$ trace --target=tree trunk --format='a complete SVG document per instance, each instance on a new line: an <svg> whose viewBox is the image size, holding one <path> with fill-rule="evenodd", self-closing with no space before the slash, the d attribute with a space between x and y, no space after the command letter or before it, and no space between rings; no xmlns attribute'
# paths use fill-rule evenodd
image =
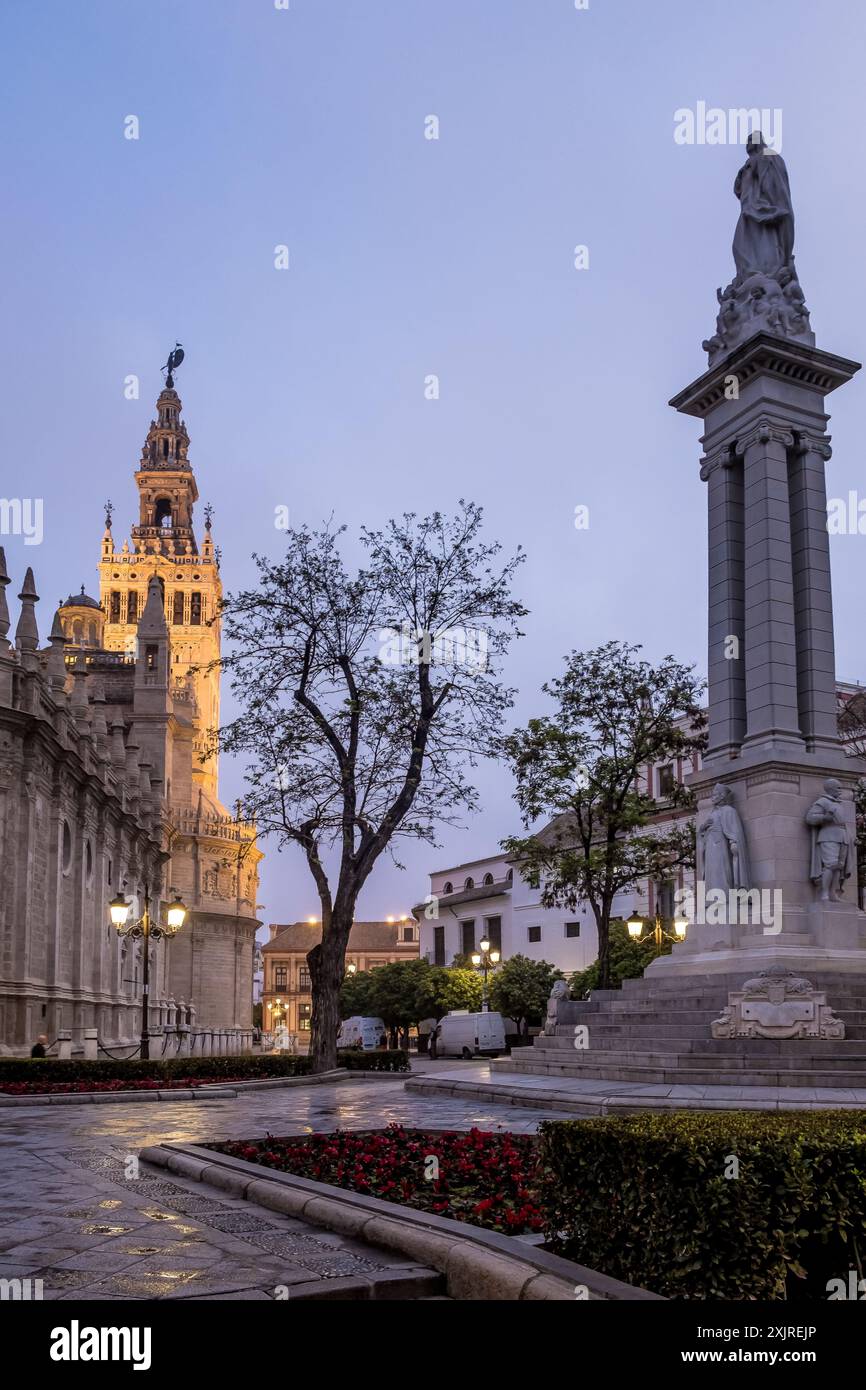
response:
<svg viewBox="0 0 866 1390"><path fill-rule="evenodd" d="M312 1001L311 1038L310 1052L313 1073L317 1073L334 1069L337 1064L337 1037L340 1025L340 1010L339 997L345 973L345 954L352 923L351 915L347 923L339 922L335 913L323 934L323 940L313 948L306 958L310 969Z"/></svg>
<svg viewBox="0 0 866 1390"><path fill-rule="evenodd" d="M600 917L597 921L598 943L599 989L610 989L610 942L609 938L610 926L610 910L603 908Z"/></svg>

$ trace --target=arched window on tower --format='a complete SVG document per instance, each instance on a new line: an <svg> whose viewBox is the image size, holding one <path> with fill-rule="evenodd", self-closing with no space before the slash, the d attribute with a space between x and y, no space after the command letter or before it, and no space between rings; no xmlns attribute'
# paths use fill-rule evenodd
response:
<svg viewBox="0 0 866 1390"><path fill-rule="evenodd" d="M173 612L172 621L174 625L182 625L184 620L184 595L182 591L176 590L173 596Z"/></svg>
<svg viewBox="0 0 866 1390"><path fill-rule="evenodd" d="M138 616L138 595L137 591L130 590L128 594L127 603L127 623L136 623Z"/></svg>
<svg viewBox="0 0 866 1390"><path fill-rule="evenodd" d="M196 592L191 595L190 618L191 624L200 625L202 621L202 594Z"/></svg>
<svg viewBox="0 0 866 1390"><path fill-rule="evenodd" d="M119 624L121 611L121 596L120 591L111 591L110 596L110 622Z"/></svg>
<svg viewBox="0 0 866 1390"><path fill-rule="evenodd" d="M154 505L154 518L156 526L166 529L172 527L172 508L170 499L166 497L158 497Z"/></svg>

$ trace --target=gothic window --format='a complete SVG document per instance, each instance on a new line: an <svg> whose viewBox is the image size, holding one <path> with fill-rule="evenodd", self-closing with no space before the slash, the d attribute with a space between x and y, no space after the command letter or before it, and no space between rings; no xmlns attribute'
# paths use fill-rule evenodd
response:
<svg viewBox="0 0 866 1390"><path fill-rule="evenodd" d="M135 591L129 591L127 601L127 623L133 623L137 621L138 611L138 593Z"/></svg>
<svg viewBox="0 0 866 1390"><path fill-rule="evenodd" d="M184 595L182 591L175 591L173 598L173 625L182 625L184 618Z"/></svg>
<svg viewBox="0 0 866 1390"><path fill-rule="evenodd" d="M193 593L191 597L190 620L191 624L200 625L202 621L202 595L199 593Z"/></svg>
<svg viewBox="0 0 866 1390"><path fill-rule="evenodd" d="M121 595L119 591L111 591L110 598L110 621L116 623L120 623L121 605Z"/></svg>

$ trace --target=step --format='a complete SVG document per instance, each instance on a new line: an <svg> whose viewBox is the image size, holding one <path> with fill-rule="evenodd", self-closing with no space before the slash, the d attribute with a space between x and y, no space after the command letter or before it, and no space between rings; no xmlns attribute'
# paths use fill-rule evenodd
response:
<svg viewBox="0 0 866 1390"><path fill-rule="evenodd" d="M507 1069L515 1078L521 1074L559 1076L564 1078L671 1085L730 1085L740 1087L796 1087L864 1090L866 1086L866 1074L862 1071L838 1071L818 1070L806 1071L766 1069L759 1071L752 1069L741 1071L715 1069L697 1070L636 1066L587 1066L579 1069L563 1065L559 1066L537 1063ZM496 1067L497 1074L506 1069Z"/></svg>

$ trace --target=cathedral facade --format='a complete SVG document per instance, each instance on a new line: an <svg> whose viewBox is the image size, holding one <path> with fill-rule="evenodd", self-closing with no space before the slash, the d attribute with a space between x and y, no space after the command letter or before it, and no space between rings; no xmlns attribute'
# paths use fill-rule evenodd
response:
<svg viewBox="0 0 866 1390"><path fill-rule="evenodd" d="M47 647L40 646L33 574L25 575L14 647L6 638L11 623L4 591L9 582L0 550L0 1049L26 1051L36 1035L72 1032L73 1048L93 1029L107 1048L137 1040L141 1019L141 943L121 937L110 924L108 903L120 891L131 901L131 918L140 917L147 894L153 923L164 921L166 904L178 893L189 911L178 935L151 944L149 1025L157 1030L184 1017L198 1030L250 1030L259 859L254 827L234 817L218 798L218 762L210 736L219 724L220 579L208 508L200 545L193 522L197 491L179 399L170 373L137 468L138 520L120 547L115 544L108 507L99 563L99 599L74 593L56 611Z"/></svg>

